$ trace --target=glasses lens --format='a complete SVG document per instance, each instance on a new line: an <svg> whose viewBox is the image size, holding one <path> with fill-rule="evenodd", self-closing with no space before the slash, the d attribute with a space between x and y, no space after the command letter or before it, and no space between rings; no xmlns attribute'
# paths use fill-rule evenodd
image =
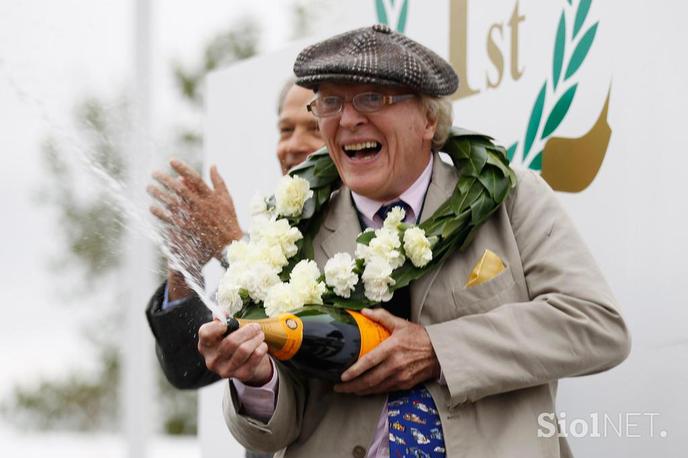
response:
<svg viewBox="0 0 688 458"><path fill-rule="evenodd" d="M342 98L337 96L326 96L315 100L314 108L316 109L316 115L324 117L333 115L339 112L341 108L342 104Z"/></svg>
<svg viewBox="0 0 688 458"><path fill-rule="evenodd" d="M359 111L364 112L372 112L380 110L383 106L384 96L379 93L369 92L367 93L363 93L356 95L353 99L353 104L355 108Z"/></svg>

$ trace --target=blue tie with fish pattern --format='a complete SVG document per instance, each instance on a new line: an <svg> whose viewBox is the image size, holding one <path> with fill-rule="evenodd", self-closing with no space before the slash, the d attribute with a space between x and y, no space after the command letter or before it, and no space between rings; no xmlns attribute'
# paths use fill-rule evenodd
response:
<svg viewBox="0 0 688 458"><path fill-rule="evenodd" d="M440 418L433 400L429 392L422 384L410 390L398 391L389 394L388 400L389 449L391 458L414 457L445 457L446 455ZM381 207L376 214L384 220L391 209L398 206L408 212L409 206L404 201L397 201ZM398 290L392 301L397 297ZM404 314L394 313L400 316Z"/></svg>
<svg viewBox="0 0 688 458"><path fill-rule="evenodd" d="M440 418L433 400L429 392L422 384L410 390L399 391L390 393L388 399L389 446L391 458L414 457L445 457L446 455L441 423Z"/></svg>

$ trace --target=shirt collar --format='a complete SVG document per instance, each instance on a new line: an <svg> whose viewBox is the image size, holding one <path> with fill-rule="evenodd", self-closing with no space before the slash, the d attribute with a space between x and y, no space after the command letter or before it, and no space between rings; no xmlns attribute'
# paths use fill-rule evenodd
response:
<svg viewBox="0 0 688 458"><path fill-rule="evenodd" d="M353 192L351 192L354 203L364 222L369 227L378 228L382 226L382 222L379 216L375 216L377 212L383 205L387 205L398 200L404 201L410 208L406 215L405 222L410 223L416 223L419 217L426 192L430 183L434 158L431 153L428 163L423 171L413 184L408 188L398 197L387 201L377 201Z"/></svg>

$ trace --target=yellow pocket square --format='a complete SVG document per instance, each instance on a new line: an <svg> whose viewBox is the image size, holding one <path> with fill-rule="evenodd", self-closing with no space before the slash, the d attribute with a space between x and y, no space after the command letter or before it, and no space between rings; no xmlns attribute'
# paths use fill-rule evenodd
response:
<svg viewBox="0 0 688 458"><path fill-rule="evenodd" d="M490 250L486 249L480 259L473 268L465 285L466 288L468 288L479 285L495 277L505 270L505 266L501 258L496 254Z"/></svg>

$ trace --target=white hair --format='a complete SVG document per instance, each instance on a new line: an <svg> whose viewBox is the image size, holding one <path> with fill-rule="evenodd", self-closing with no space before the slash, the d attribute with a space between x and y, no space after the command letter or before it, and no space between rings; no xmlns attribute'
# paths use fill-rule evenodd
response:
<svg viewBox="0 0 688 458"><path fill-rule="evenodd" d="M432 140L431 149L434 152L439 151L446 141L453 122L453 118L452 105L448 97L435 97L421 94L420 97L422 105L427 112L431 119L437 122L436 130Z"/></svg>

